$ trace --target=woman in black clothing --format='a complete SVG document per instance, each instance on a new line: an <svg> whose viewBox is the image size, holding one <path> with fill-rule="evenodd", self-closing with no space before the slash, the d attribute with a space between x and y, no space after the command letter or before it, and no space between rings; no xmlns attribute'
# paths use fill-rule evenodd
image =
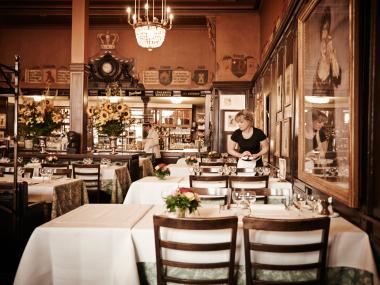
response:
<svg viewBox="0 0 380 285"><path fill-rule="evenodd" d="M228 142L228 153L236 157L248 157L253 160L257 159L256 166L262 166L263 164L261 156L268 152L269 148L267 137L263 132L263 131L253 126L254 116L252 112L248 110L241 110L236 114L235 119L239 126L239 129L235 130L232 135Z"/></svg>

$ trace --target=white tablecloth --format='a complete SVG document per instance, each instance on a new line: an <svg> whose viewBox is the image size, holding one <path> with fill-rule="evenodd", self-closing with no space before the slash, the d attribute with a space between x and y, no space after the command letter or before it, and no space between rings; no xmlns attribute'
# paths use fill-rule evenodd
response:
<svg viewBox="0 0 380 285"><path fill-rule="evenodd" d="M328 257L328 267L349 267L364 270L374 274L375 284L379 284L377 272L369 241L367 234L346 220L340 217L331 219L329 238ZM162 206L156 205L148 211L146 215L132 228L132 239L134 244L136 257L136 262L156 262L154 242L153 217L154 214L161 214L165 212ZM311 216L311 213L305 212L301 214L297 211L289 211L279 208L283 205L258 205L254 211L256 216L271 218L296 219L301 217L306 218ZM237 260L241 266L244 264L244 246L238 246L242 244L242 223L239 222L238 236L237 241ZM289 239L290 243L294 243L294 236L290 238L284 233L279 234L275 233L270 233L263 237L267 241L284 241L284 239ZM200 208L200 215L204 217L219 216L219 208ZM263 256L257 258L275 259L282 264L297 262L297 258L290 257L289 260L282 258L274 257L267 253ZM186 232L186 237L175 237L178 239L194 240L198 234ZM236 209L222 211L222 215L231 215L236 214ZM296 238L300 240L313 238L305 232L305 236L300 235ZM213 262L213 255L209 253L207 262ZM303 256L303 262L305 262L304 258L314 258L311 256ZM217 234L214 238L218 239ZM208 240L211 235L208 234ZM189 253L186 254L189 259ZM198 256L196 260L200 260Z"/></svg>
<svg viewBox="0 0 380 285"><path fill-rule="evenodd" d="M146 176L132 183L128 191L123 204L163 204L163 196L175 191L178 187L179 183L185 178L179 177L167 176L163 181L154 176Z"/></svg>
<svg viewBox="0 0 380 285"><path fill-rule="evenodd" d="M25 249L18 268L14 284L44 285L51 284L57 285L78 284L97 284L101 285L108 284L139 284L138 275L131 235L131 229L134 225L151 207L150 205L112 205L92 204L81 207L37 228L33 233Z"/></svg>

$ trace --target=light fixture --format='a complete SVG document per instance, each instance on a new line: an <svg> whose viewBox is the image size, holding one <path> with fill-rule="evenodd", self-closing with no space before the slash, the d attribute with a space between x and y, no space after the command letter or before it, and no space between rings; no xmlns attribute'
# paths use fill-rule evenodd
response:
<svg viewBox="0 0 380 285"><path fill-rule="evenodd" d="M182 102L182 98L180 97L170 97L170 100L172 104L181 104Z"/></svg>
<svg viewBox="0 0 380 285"><path fill-rule="evenodd" d="M157 9L159 13L155 13L155 0L146 0L144 7L145 12L142 11L140 12L140 0L135 0L135 4L133 14L131 17L132 10L129 6L126 10L128 14L128 22L134 29L137 42L141 47L146 48L150 51L154 48L160 47L165 40L166 30L170 30L172 27L173 14L171 12L170 7L166 7L166 0L161 0L161 9ZM152 7L151 14L149 10L150 8L149 2L152 3ZM157 17L161 14L161 18Z"/></svg>
<svg viewBox="0 0 380 285"><path fill-rule="evenodd" d="M330 102L330 98L325 96L305 96L305 100L310 103L321 104L326 104Z"/></svg>

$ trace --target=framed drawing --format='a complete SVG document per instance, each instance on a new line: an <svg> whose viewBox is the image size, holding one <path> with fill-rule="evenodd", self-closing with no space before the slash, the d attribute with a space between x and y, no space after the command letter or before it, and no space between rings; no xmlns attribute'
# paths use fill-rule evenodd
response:
<svg viewBox="0 0 380 285"><path fill-rule="evenodd" d="M286 106L291 104L292 95L293 87L293 64L289 64L286 69L285 72L285 89L284 96L285 94L284 105Z"/></svg>
<svg viewBox="0 0 380 285"><path fill-rule="evenodd" d="M300 109L299 113L299 125L304 127L299 129L298 144L298 177L304 182L332 196L351 207L356 207L358 203L358 111L358 78L357 48L358 42L357 19L357 0L344 0L340 1L330 0L311 0L305 7L298 17L298 71L298 84ZM333 138L335 143L329 143L329 138Z"/></svg>
<svg viewBox="0 0 380 285"><path fill-rule="evenodd" d="M6 129L6 114L4 113L0 113L0 129Z"/></svg>
<svg viewBox="0 0 380 285"><path fill-rule="evenodd" d="M43 83L47 83L49 84L56 83L56 69L54 68L44 68L43 71Z"/></svg>
<svg viewBox="0 0 380 285"><path fill-rule="evenodd" d="M277 78L276 87L276 107L278 112L282 110L282 75L281 75Z"/></svg>
<svg viewBox="0 0 380 285"><path fill-rule="evenodd" d="M243 94L239 94L237 95L221 95L219 96L220 102L220 110L241 110L245 108L245 95Z"/></svg>
<svg viewBox="0 0 380 285"><path fill-rule="evenodd" d="M224 111L224 131L227 132L232 132L238 129L238 125L236 121L235 122L235 117L238 112L239 111Z"/></svg>
<svg viewBox="0 0 380 285"><path fill-rule="evenodd" d="M277 122L276 124L275 141L275 149L274 156L279 157L280 157L281 145L281 122Z"/></svg>
<svg viewBox="0 0 380 285"><path fill-rule="evenodd" d="M291 118L287 118L283 120L282 125L282 132L281 151L281 156L284 157L289 157L290 155L290 146L291 128L291 122L290 124Z"/></svg>
<svg viewBox="0 0 380 285"><path fill-rule="evenodd" d="M286 159L280 158L279 159L279 178L285 180L286 178Z"/></svg>

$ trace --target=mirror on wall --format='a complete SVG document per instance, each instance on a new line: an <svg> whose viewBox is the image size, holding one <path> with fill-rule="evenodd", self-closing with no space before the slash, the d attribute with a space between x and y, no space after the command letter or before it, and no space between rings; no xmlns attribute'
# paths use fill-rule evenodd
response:
<svg viewBox="0 0 380 285"><path fill-rule="evenodd" d="M349 39L354 37L354 22L356 18L353 14L354 1L349 0L337 2L332 0L313 1L308 4L298 20L298 29L299 71L298 76L300 96L300 109L299 116L300 126L298 141L298 174L300 179L322 191L337 198L349 206L353 207L357 206L357 176L358 172L357 141L357 91L357 80L355 58L354 54L356 50Z"/></svg>

